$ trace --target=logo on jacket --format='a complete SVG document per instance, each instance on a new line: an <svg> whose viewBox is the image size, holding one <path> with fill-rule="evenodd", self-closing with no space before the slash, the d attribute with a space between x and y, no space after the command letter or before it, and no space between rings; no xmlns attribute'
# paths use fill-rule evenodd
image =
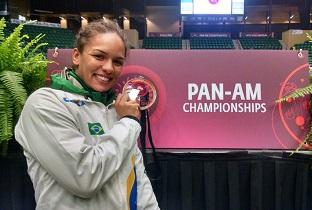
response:
<svg viewBox="0 0 312 210"><path fill-rule="evenodd" d="M91 135L103 135L104 133L104 131L100 123L88 123L88 125L89 131Z"/></svg>
<svg viewBox="0 0 312 210"><path fill-rule="evenodd" d="M63 98L64 102L70 103L74 103L75 104L78 106L82 106L86 104L84 101L79 100L75 99L77 100L73 99L70 99L65 97Z"/></svg>

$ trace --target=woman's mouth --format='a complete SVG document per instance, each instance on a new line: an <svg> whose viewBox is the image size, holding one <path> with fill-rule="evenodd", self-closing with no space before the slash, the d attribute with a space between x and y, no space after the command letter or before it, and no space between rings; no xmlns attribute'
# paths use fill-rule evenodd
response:
<svg viewBox="0 0 312 210"><path fill-rule="evenodd" d="M96 78L100 80L101 81L106 82L108 82L112 79L103 75L97 74L95 74Z"/></svg>

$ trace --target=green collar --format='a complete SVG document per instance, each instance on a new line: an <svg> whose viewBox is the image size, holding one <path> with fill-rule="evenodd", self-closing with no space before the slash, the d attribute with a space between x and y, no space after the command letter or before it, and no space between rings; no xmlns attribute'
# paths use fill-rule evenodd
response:
<svg viewBox="0 0 312 210"><path fill-rule="evenodd" d="M115 94L113 90L111 89L105 92L99 92L95 91L87 86L81 78L79 78L77 74L73 71L69 71L68 75L74 78L82 87L83 88L80 88L76 86L70 81L66 79L61 77L61 75L57 74L51 75L51 83L50 87L54 89L61 90L72 93L84 96L90 98L94 101L100 102L107 106L108 105L112 103L115 98Z"/></svg>

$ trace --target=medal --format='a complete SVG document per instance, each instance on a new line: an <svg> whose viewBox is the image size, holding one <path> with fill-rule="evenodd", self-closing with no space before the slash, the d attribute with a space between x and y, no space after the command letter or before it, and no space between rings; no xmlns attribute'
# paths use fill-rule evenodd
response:
<svg viewBox="0 0 312 210"><path fill-rule="evenodd" d="M124 92L128 93L130 100L135 100L140 104L140 108L141 110L145 110L149 108L153 105L156 100L157 96L156 88L155 87L150 81L146 80L143 76L139 76L131 79L126 82L123 88L123 92Z"/></svg>

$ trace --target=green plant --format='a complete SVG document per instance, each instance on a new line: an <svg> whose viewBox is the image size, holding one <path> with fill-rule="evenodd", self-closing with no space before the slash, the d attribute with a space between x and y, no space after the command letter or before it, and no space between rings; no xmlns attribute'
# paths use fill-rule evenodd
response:
<svg viewBox="0 0 312 210"><path fill-rule="evenodd" d="M29 95L35 90L44 85L46 72L46 69L48 62L43 52L40 51L43 46L47 45L47 43L40 43L40 40L45 36L41 34L30 40L28 35L22 34L23 24L18 25L11 34L5 36L6 21L3 19L0 20L0 120L0 147L3 153L4 152L8 142L13 136L14 127L17 121L27 97Z"/></svg>

